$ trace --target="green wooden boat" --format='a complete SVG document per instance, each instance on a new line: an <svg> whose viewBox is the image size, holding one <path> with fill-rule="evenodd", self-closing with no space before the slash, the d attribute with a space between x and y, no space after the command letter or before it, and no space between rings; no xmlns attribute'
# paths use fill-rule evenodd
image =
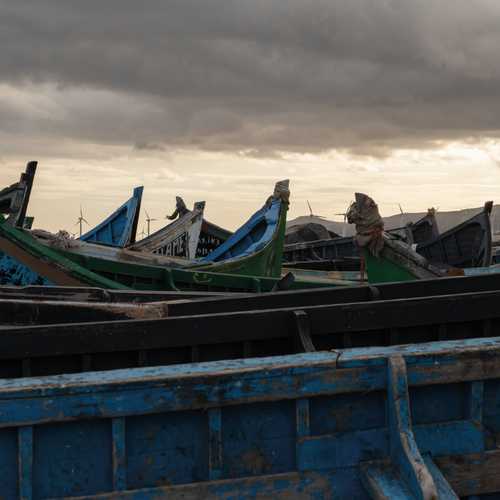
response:
<svg viewBox="0 0 500 500"><path fill-rule="evenodd" d="M0 215L0 284L24 286L31 285L93 286L114 289L158 290L173 291L189 290L243 292L265 292L280 289L281 278L271 278L251 276L245 276L169 267L146 265L136 262L127 262L107 260L102 258L79 255L57 248L53 248L39 241L32 233L7 224L5 218ZM350 284L350 282L294 279L286 288L291 289L300 289L339 286Z"/></svg>
<svg viewBox="0 0 500 500"><path fill-rule="evenodd" d="M198 272L221 273L226 274L279 279L281 275L283 246L289 198L288 180L277 183L273 193L262 207L238 230L216 249L204 258L191 260L125 249L104 247L84 242L69 240L62 245L51 234L37 233L48 246L56 245L63 256L87 268L100 273L107 273L111 276L126 274L120 269L129 269L131 265L137 264Z"/></svg>
<svg viewBox="0 0 500 500"><path fill-rule="evenodd" d="M72 239L65 232L55 235L40 230L29 231L10 223L14 209L11 192L25 193L26 199L19 195L15 205L26 207L29 190L25 189L23 184L9 188L9 197L0 207L0 213L9 214L8 220L0 215L0 285L39 285L92 286L111 289L129 288L140 290L183 290L253 292L264 292L279 289L294 289L346 285L352 283L339 280L328 281L317 279L281 279L281 261L289 193L288 181L277 183L274 193L262 208L239 230L224 243L217 252L202 259L191 261L89 243Z"/></svg>
<svg viewBox="0 0 500 500"><path fill-rule="evenodd" d="M407 244L394 235L385 232L382 219L379 213L377 204L367 195L360 193L355 193L356 200L349 209L347 216L349 223L356 224L356 243L361 248L365 269L369 283L376 283L410 281L421 279L430 279L455 274L465 274L462 270L453 269L445 271L434 266Z"/></svg>

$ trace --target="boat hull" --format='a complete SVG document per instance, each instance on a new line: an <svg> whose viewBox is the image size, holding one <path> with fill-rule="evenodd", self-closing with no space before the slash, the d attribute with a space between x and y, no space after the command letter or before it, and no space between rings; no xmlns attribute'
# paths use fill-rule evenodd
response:
<svg viewBox="0 0 500 500"><path fill-rule="evenodd" d="M230 498L380 498L381 490L385 498L453 498L499 492L498 469L500 454L489 431L499 428L496 396L500 390L500 347L498 339L477 339L393 348L352 349L260 359L238 360L22 379L0 382L0 436L2 463L2 494L7 498L187 498L225 499Z"/></svg>
<svg viewBox="0 0 500 500"><path fill-rule="evenodd" d="M141 253L80 242L76 242L77 246L89 250L80 254L74 250L53 248L33 237L30 232L21 230L10 226L0 220L0 252L24 266L19 272L33 277L31 279L17 279L14 272L9 271L2 274L3 284L12 285L51 284L61 286L93 286L112 289L127 289L176 291L185 290L189 291L242 292L267 292L279 285L279 278L268 278L260 276L243 276L221 273L217 273L147 264L149 258L144 257ZM336 284L297 280L291 288L312 288L332 286ZM128 255L126 262L115 257L121 254ZM40 284L38 276L44 279ZM109 258L101 257L106 254ZM161 260L161 256L156 257Z"/></svg>
<svg viewBox="0 0 500 500"><path fill-rule="evenodd" d="M134 189L132 197L115 211L107 218L97 226L80 237L79 239L83 241L115 247L123 248L135 242L143 192L143 186Z"/></svg>

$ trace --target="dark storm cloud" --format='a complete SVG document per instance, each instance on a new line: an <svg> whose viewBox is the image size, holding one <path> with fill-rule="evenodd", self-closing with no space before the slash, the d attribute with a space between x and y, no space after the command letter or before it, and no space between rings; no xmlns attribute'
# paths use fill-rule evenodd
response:
<svg viewBox="0 0 500 500"><path fill-rule="evenodd" d="M482 135L497 136L500 129L500 68L497 51L500 44L500 5L497 0L317 0L282 0L138 1L124 0L51 1L43 0L16 2L0 0L0 83L17 88L26 83L32 93L57 84L59 91L53 91L59 114L42 116L5 98L0 103L0 129L28 123L49 135L65 135L109 143L127 143L138 148L174 146L255 151L257 155L278 150L315 151L338 147L363 152L383 152L401 146L426 146L437 140L459 139Z"/></svg>

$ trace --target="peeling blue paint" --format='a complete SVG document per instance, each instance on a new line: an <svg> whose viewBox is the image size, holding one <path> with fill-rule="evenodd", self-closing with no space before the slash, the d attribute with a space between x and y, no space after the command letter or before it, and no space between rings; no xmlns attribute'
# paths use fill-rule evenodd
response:
<svg viewBox="0 0 500 500"><path fill-rule="evenodd" d="M18 261L10 256L0 251L0 285L26 286L31 285L51 286L52 284L49 280L33 271L28 267Z"/></svg>

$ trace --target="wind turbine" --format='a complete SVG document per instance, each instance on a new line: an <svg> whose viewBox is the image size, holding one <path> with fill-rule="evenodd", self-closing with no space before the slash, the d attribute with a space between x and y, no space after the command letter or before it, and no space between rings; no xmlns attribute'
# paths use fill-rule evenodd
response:
<svg viewBox="0 0 500 500"><path fill-rule="evenodd" d="M151 222L156 221L157 221L157 219L151 218L146 210L145 209L146 216L147 230L147 234L149 237L150 233L150 226Z"/></svg>
<svg viewBox="0 0 500 500"><path fill-rule="evenodd" d="M316 217L324 219L327 218L321 215L317 215L313 214L312 208L310 203L307 199L306 201L309 209L310 215L310 217Z"/></svg>
<svg viewBox="0 0 500 500"><path fill-rule="evenodd" d="M88 221L84 218L83 213L82 206L80 206L80 215L77 219L77 221L75 225L79 225L79 235L81 238L83 231L83 223L85 223L88 225L89 225Z"/></svg>

